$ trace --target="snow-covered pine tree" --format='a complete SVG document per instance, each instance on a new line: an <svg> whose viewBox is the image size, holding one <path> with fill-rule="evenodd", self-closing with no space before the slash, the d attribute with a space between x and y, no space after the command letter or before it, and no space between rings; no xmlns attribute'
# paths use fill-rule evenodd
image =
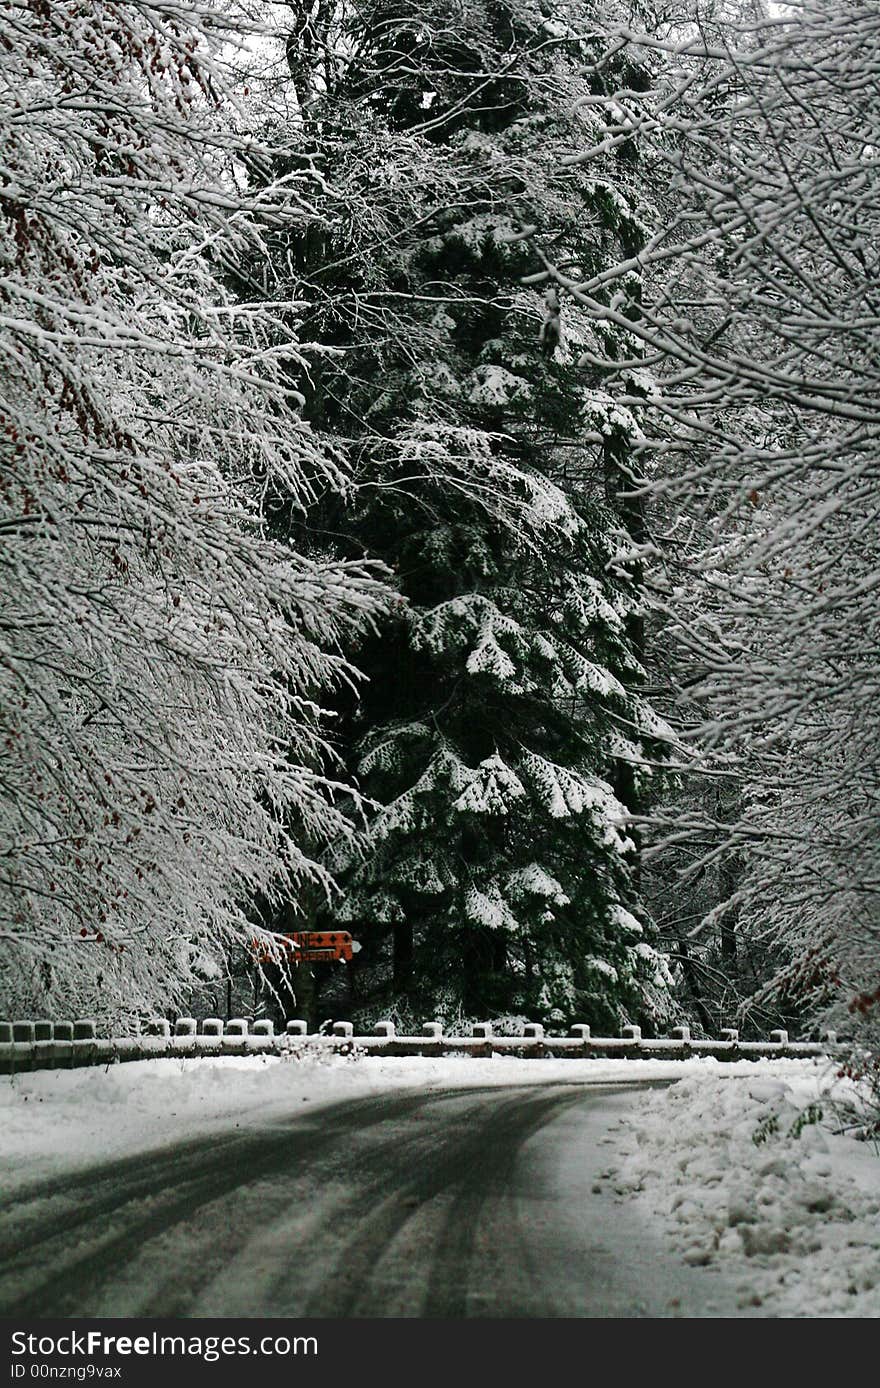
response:
<svg viewBox="0 0 880 1388"><path fill-rule="evenodd" d="M611 1028L627 1016L650 1023L667 1008L667 975L648 938L633 884L634 846L625 823L667 733L639 693L638 594L625 558L620 468L639 425L596 381L587 388L576 358L595 335L587 314L562 305L563 344L540 342L542 247L592 272L638 218L634 191L612 181L581 180L575 192L561 161L581 137L575 105L586 89L579 74L592 30L590 7L514 2L462 6L362 4L347 8L345 28L335 29L312 8L307 46L293 34L288 45L304 154L345 201L325 204L313 237L293 237L274 259L291 298L309 304L304 321L312 337L309 418L348 450L359 483L354 504L311 513L310 525L338 534L343 551L379 556L396 571L402 597L397 616L357 656L370 681L346 722L342 743L364 791L377 802L354 854L343 848L331 863L345 888L336 913L364 942L351 1005L447 1017L514 1014L574 1018Z"/></svg>

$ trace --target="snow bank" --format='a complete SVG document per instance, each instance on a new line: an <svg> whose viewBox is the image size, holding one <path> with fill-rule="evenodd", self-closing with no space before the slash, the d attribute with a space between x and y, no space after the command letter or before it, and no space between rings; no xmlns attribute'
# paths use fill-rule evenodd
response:
<svg viewBox="0 0 880 1388"><path fill-rule="evenodd" d="M779 1317L875 1317L880 1315L880 1157L875 1147L835 1132L835 1101L840 1087L829 1064L800 1064L799 1074L765 1066L731 1077L704 1071L646 1099L632 1116L621 1121L619 1164L606 1173L619 1197L635 1199L645 1212L660 1218L686 1263L711 1266L737 1280L741 1306L764 1306L762 1314Z"/></svg>

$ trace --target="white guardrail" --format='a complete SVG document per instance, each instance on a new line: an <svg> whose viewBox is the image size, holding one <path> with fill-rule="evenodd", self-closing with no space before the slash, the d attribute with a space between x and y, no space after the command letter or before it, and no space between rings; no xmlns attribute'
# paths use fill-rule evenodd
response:
<svg viewBox="0 0 880 1388"><path fill-rule="evenodd" d="M639 1026L624 1026L618 1038L592 1037L589 1025L573 1025L566 1036L548 1035L541 1024L526 1024L522 1036L494 1035L491 1022L473 1024L471 1036L444 1035L440 1022L425 1023L419 1035L397 1035L393 1022L379 1021L369 1035L355 1035L351 1022L334 1022L329 1033L308 1034L305 1022L289 1021L284 1031L277 1033L271 1020L178 1019L173 1023L159 1017L146 1023L142 1035L117 1038L99 1038L94 1020L82 1019L67 1022L25 1021L0 1023L0 1075L41 1069L85 1066L163 1057L295 1053L304 1042L342 1053L360 1052L398 1057L460 1055L485 1057L497 1054L528 1058L647 1058L680 1059L706 1055L721 1060L772 1058L806 1058L834 1054L837 1038L832 1031L821 1041L791 1041L786 1030L772 1031L766 1041L741 1041L736 1029L724 1029L717 1040L692 1038L688 1026L674 1027L666 1038L643 1038Z"/></svg>

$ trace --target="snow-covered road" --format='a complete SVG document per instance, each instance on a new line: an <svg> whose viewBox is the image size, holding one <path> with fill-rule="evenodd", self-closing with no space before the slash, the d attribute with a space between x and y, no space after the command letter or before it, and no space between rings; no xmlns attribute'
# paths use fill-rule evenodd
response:
<svg viewBox="0 0 880 1388"><path fill-rule="evenodd" d="M65 1315L417 1317L876 1316L880 1310L880 1162L876 1143L853 1141L848 1115L856 1090L828 1061L657 1061L343 1057L306 1045L286 1057L186 1058L22 1074L0 1082L0 1315Z"/></svg>
<svg viewBox="0 0 880 1388"><path fill-rule="evenodd" d="M0 1313L7 1316L542 1317L714 1316L745 1313L721 1276L684 1265L645 1220L616 1202L598 1174L607 1157L606 1134L644 1095L644 1087L557 1082L551 1084L395 1092L356 1098L314 1111L251 1115L248 1124L27 1186L4 1202L0 1268Z"/></svg>

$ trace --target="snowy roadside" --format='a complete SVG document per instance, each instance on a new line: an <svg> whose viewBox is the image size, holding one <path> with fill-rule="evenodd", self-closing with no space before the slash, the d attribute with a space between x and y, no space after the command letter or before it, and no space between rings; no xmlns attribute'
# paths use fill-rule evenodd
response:
<svg viewBox="0 0 880 1388"><path fill-rule="evenodd" d="M757 1066L731 1080L721 1070L688 1076L671 1088L647 1096L636 1112L622 1121L610 1147L617 1161L604 1173L619 1200L633 1201L648 1216L660 1219L671 1242L687 1263L715 1270L738 1287L740 1306L761 1306L769 1317L872 1318L880 1315L880 1155L874 1145L835 1133L834 1101L842 1087L827 1062L788 1073Z"/></svg>
<svg viewBox="0 0 880 1388"><path fill-rule="evenodd" d="M496 1056L479 1060L466 1057L392 1059L375 1057L353 1059L320 1053L310 1055L306 1047L301 1060L267 1057L161 1059L85 1069L40 1071L0 1080L0 1187L7 1193L22 1185L87 1166L254 1121L262 1121L307 1103L312 1113L316 1107L403 1088L437 1089L491 1085L566 1083L613 1083L692 1078L697 1089L717 1076L773 1074L808 1078L816 1073L812 1062L794 1061L720 1063L704 1059L684 1062L624 1060L538 1060Z"/></svg>

